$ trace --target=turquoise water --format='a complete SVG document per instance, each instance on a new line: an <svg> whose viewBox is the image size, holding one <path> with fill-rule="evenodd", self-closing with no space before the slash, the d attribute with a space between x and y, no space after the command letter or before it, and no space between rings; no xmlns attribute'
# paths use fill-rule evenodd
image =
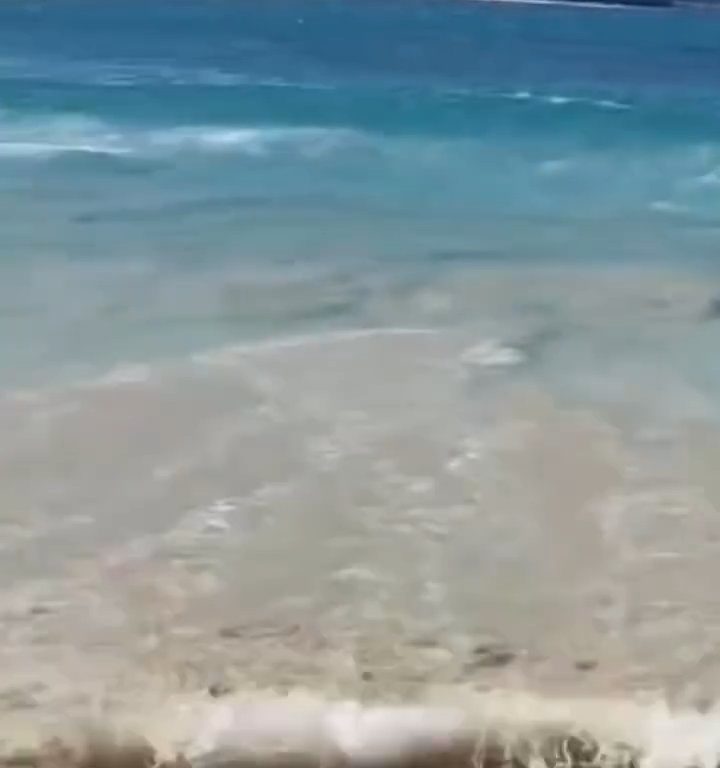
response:
<svg viewBox="0 0 720 768"><path fill-rule="evenodd" d="M715 281L720 197L719 15L699 10L656 11L434 3L269 2L90 3L64 1L49 4L7 3L0 10L0 221L2 236L0 299L3 376L18 382L125 362L175 356L234 341L334 328L428 325L437 318L393 308L394 296L458 273L498 266L521 272L528 265L699 269Z"/></svg>

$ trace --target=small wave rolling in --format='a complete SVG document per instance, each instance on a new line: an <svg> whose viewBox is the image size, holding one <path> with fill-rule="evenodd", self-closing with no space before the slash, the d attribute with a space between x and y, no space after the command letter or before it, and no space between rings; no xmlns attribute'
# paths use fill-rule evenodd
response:
<svg viewBox="0 0 720 768"><path fill-rule="evenodd" d="M0 763L46 766L252 765L573 766L716 768L720 760L719 429L720 344L720 17L709 9L638 10L443 2L194 0L121 3L59 0L0 7Z"/></svg>

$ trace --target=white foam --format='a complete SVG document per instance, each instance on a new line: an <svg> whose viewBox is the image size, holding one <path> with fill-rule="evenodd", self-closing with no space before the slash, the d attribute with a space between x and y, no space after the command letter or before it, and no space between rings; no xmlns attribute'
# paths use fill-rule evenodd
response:
<svg viewBox="0 0 720 768"><path fill-rule="evenodd" d="M165 706L136 712L122 721L122 728L141 732L162 752L168 755L181 748L195 765L211 765L220 755L225 758L250 753L261 756L284 752L317 755L332 753L354 760L381 761L476 741L480 752L488 732L498 733L509 741L521 736L538 750L550 735L585 734L598 744L606 755L627 751L645 768L675 768L692 765L702 768L716 768L720 755L720 713L716 710L703 714L691 710L673 711L663 699L545 697L521 691L495 690L483 693L459 686L428 692L426 699L415 704L363 704L355 700L334 700L298 689L283 697L272 692L244 691L219 700L189 695L167 702Z"/></svg>
<svg viewBox="0 0 720 768"><path fill-rule="evenodd" d="M268 126L246 127L224 126L194 126L190 127L153 131L147 136L145 148L142 146L144 137L140 137L138 149L148 151L160 149L223 152L239 152L252 156L263 156L274 150L295 151L305 155L320 155L363 142L363 136L360 132L339 128L295 127L276 127Z"/></svg>
<svg viewBox="0 0 720 768"><path fill-rule="evenodd" d="M467 349L461 355L460 360L463 365L487 368L502 368L515 366L524 361L524 357L520 351L512 347L503 345L498 341L490 339Z"/></svg>
<svg viewBox="0 0 720 768"><path fill-rule="evenodd" d="M627 110L632 108L630 104L609 99L596 99L579 96L570 96L559 94L541 94L523 90L510 93L504 94L506 98L523 101L532 101L539 102L555 106L564 106L570 104L582 104L603 109L616 110ZM497 0L501 2L513 2L516 0Z"/></svg>
<svg viewBox="0 0 720 768"><path fill-rule="evenodd" d="M575 99L571 99L570 97L553 95L553 96L546 97L546 101L550 104L557 105L564 105L575 101Z"/></svg>
<svg viewBox="0 0 720 768"><path fill-rule="evenodd" d="M77 153L82 154L117 155L125 155L130 153L129 149L121 147L114 147L100 144L86 143L58 143L44 142L2 141L0 145L0 157L13 158L45 158L61 154Z"/></svg>
<svg viewBox="0 0 720 768"><path fill-rule="evenodd" d="M594 102L599 106L609 109L618 110L625 110L632 109L630 105L625 103L619 102L612 100L605 99Z"/></svg>
<svg viewBox="0 0 720 768"><path fill-rule="evenodd" d="M377 329L368 329L333 331L292 336L226 346L193 355L191 359L195 364L214 366L235 366L245 355L252 354L274 353L282 350L300 348L307 346L319 346L339 344L373 338L405 336L431 336L436 334L435 330L423 328L381 328Z"/></svg>
<svg viewBox="0 0 720 768"><path fill-rule="evenodd" d="M0 126L2 130L2 138L0 142L0 157L46 157L66 153L103 154L127 154L130 150L122 135L100 120L90 116L64 115L51 114L30 117L6 111L0 111Z"/></svg>
<svg viewBox="0 0 720 768"><path fill-rule="evenodd" d="M31 118L0 112L2 139L0 143L0 158L45 158L71 153L150 156L181 152L237 153L252 156L262 156L274 151L294 152L306 156L314 157L345 148L351 148L367 141L366 137L360 132L342 128L327 128L308 126L293 126L193 125L167 128L117 127L91 116L48 115Z"/></svg>

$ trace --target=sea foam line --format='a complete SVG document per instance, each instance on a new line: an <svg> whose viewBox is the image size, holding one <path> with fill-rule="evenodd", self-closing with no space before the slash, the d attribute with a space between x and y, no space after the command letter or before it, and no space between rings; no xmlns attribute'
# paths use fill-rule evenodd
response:
<svg viewBox="0 0 720 768"><path fill-rule="evenodd" d="M193 363L205 365L231 365L248 354L254 356L273 353L285 350L307 347L317 347L340 344L368 339L402 337L428 337L437 335L437 330L419 327L415 328L389 327L385 328L353 329L321 332L313 334L301 334L228 345L192 355L191 359Z"/></svg>
<svg viewBox="0 0 720 768"><path fill-rule="evenodd" d="M0 112L0 158L45 158L74 153L105 155L165 156L186 153L233 153L256 157L279 151L310 157L317 157L339 150L367 145L368 137L360 131L339 127L272 125L199 125L156 127L134 126L116 126L90 116L83 117L48 115L31 118Z"/></svg>
<svg viewBox="0 0 720 768"><path fill-rule="evenodd" d="M227 699L179 699L171 706L156 706L131 718L84 732L84 737L56 741L0 759L2 765L62 765L71 768L145 768L155 765L201 768L237 766L295 766L341 767L448 768L690 768L716 768L720 760L720 712L672 711L661 698L644 704L630 699L545 698L522 693L497 691L481 694L457 688L450 697L422 705L364 705L356 701L331 701L299 691L286 696L258 693L231 694Z"/></svg>

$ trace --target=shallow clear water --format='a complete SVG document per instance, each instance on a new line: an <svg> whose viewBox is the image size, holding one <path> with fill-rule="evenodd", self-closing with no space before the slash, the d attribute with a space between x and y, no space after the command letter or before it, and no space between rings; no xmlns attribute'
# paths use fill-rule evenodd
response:
<svg viewBox="0 0 720 768"><path fill-rule="evenodd" d="M438 688L467 708L469 691L620 697L626 703L651 690L682 706L713 702L720 685L720 605L717 600L719 391L720 15L698 10L653 11L451 3L251 2L58 3L0 6L0 635L2 723L15 740L45 735L73 718L155 714L153 738L170 740L172 714L188 696L200 707L210 684L399 702L420 701ZM586 714L598 728L607 724L609 705ZM491 663L481 649L499 644L506 656Z"/></svg>

